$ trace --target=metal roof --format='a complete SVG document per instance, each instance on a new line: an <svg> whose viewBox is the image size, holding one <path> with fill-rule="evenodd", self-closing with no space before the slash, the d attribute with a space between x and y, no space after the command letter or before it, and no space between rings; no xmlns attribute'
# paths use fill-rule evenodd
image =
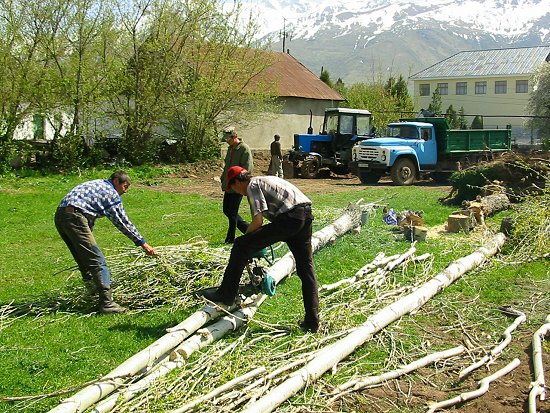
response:
<svg viewBox="0 0 550 413"><path fill-rule="evenodd" d="M410 76L410 80L478 77L513 76L531 75L539 65L546 61L550 61L550 46L481 50L459 52L454 55Z"/></svg>
<svg viewBox="0 0 550 413"><path fill-rule="evenodd" d="M265 69L259 76L264 82L273 83L277 91L277 95L281 97L296 97L323 100L341 101L345 100L341 95L322 81L322 80L289 54L281 52L270 52L274 54L274 64Z"/></svg>

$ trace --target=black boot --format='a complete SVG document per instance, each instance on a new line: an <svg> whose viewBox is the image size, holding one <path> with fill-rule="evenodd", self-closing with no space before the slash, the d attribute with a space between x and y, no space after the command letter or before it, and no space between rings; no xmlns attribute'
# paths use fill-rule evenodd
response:
<svg viewBox="0 0 550 413"><path fill-rule="evenodd" d="M100 304L100 313L104 314L119 313L123 313L128 311L126 307L121 306L115 302L112 298L110 286L109 287L105 287L99 292Z"/></svg>
<svg viewBox="0 0 550 413"><path fill-rule="evenodd" d="M112 298L111 289L110 285L104 285L101 274L99 273L94 275L93 279L95 284L96 284L99 296L99 311L101 314L122 313L126 312L127 308L121 306L115 302Z"/></svg>

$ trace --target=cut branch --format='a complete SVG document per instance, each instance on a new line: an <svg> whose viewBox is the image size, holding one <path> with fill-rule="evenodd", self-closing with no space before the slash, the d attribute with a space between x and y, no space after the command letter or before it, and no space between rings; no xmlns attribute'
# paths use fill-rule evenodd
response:
<svg viewBox="0 0 550 413"><path fill-rule="evenodd" d="M483 379L478 382L479 387L474 391L463 393L453 398L439 402L430 405L427 413L432 413L437 410L449 407L457 404L480 396L488 392L490 383L495 380L507 374L517 367L520 363L519 359L516 358L503 368L491 375Z"/></svg>
<svg viewBox="0 0 550 413"><path fill-rule="evenodd" d="M493 348L489 355L485 356L477 362L462 370L459 374L459 380L461 380L468 376L469 374L478 368L487 363L494 360L504 349L511 341L512 337L511 333L522 323L527 319L524 313L519 311L508 308L505 308L503 311L517 316L514 322L505 330L503 334L504 340L500 344Z"/></svg>
<svg viewBox="0 0 550 413"><path fill-rule="evenodd" d="M463 346L457 346L457 347L447 350L430 354L424 357L395 370L376 376L360 379L351 380L337 387L333 393L337 393L334 397L329 400L329 404L349 393L363 389L367 387L386 382L425 366L436 362L440 360L452 357L460 354L466 350Z"/></svg>

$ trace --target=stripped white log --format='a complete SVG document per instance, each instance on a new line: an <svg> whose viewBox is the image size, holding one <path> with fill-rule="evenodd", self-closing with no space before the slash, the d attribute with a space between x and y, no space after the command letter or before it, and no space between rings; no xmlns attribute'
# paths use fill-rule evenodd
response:
<svg viewBox="0 0 550 413"><path fill-rule="evenodd" d="M63 413L82 412L98 401L107 396L119 387L124 384L127 378L135 375L151 367L168 352L180 343L191 334L207 322L217 317L222 314L219 309L211 306L206 306L201 309L173 328L171 333L165 335L141 351L137 353L113 370L96 383L86 387L69 398L62 400L60 404L51 410L50 413Z"/></svg>
<svg viewBox="0 0 550 413"><path fill-rule="evenodd" d="M505 330L502 336L504 338L500 344L493 348L489 354L485 356L477 362L472 364L466 368L462 370L459 374L459 380L461 380L467 376L473 371L490 361L493 361L504 349L512 341L512 337L511 333L522 323L526 321L526 317L524 313L514 309L507 308L506 312L513 314L517 316L513 323Z"/></svg>
<svg viewBox="0 0 550 413"><path fill-rule="evenodd" d="M267 373L265 367L259 367L245 374L230 381L208 393L202 396L195 399L181 407L172 411L171 413L183 413L189 410L203 402L212 399L218 395L229 389L231 389L237 385L259 375Z"/></svg>
<svg viewBox="0 0 550 413"><path fill-rule="evenodd" d="M446 350L430 354L420 359L414 361L398 369L376 376L369 377L361 379L353 379L337 387L332 393L336 395L328 402L330 403L349 393L363 389L370 386L386 382L418 369L432 363L458 355L464 352L465 348L462 346L458 346L451 349Z"/></svg>
<svg viewBox="0 0 550 413"><path fill-rule="evenodd" d="M170 329L170 333L162 337L150 346L133 356L95 384L83 389L68 399L62 400L60 404L48 412L51 413L80 413L106 397L125 383L127 377L135 375L176 347L187 337L208 322L225 313L214 306L207 306L193 314L183 322ZM356 204L350 204L341 217L312 235L312 248L314 253L330 242L332 242L360 224L361 216L361 207ZM277 284L283 279L291 274L295 268L295 262L292 253L288 253L266 270L272 276ZM158 371L164 374L179 366L179 361L174 360ZM112 410L112 400L118 399L118 394L101 407L102 411L107 412ZM195 350L213 341L195 339ZM128 400L134 396L139 390L129 392L126 388L125 394L121 399ZM214 336L219 338L232 329L223 328L217 330ZM144 383L149 383L159 376L157 372L150 378L142 379ZM251 318L255 311L252 306L246 311ZM225 327L232 325L233 321L224 320ZM142 389L141 385L134 384L131 389ZM236 317L242 317L243 313L238 312ZM183 350L190 351L191 344ZM243 324L235 318L235 323ZM232 306L229 310L236 308Z"/></svg>
<svg viewBox="0 0 550 413"><path fill-rule="evenodd" d="M470 392L463 393L453 398L436 403L430 404L427 413L432 413L440 409L446 408L471 399L476 398L488 392L490 383L495 380L507 374L520 365L520 359L516 358L503 368L491 375L483 379L478 382L478 389Z"/></svg>
<svg viewBox="0 0 550 413"><path fill-rule="evenodd" d="M537 413L536 406L537 396L541 401L545 400L546 392L544 372L544 368L542 360L542 344L541 342L550 331L550 315L548 315L546 319L546 323L541 326L534 334L532 340L532 355L534 376L535 380L531 384L531 389L529 395L529 413Z"/></svg>
<svg viewBox="0 0 550 413"><path fill-rule="evenodd" d="M464 273L478 266L485 261L487 257L494 255L505 242L505 234L499 233L485 246L481 247L470 255L459 259L450 264L447 268L414 292L389 305L367 319L365 323L345 337L332 344L319 352L316 357L299 370L289 376L287 380L274 388L263 397L245 409L242 413L260 413L271 412L279 405L302 389L309 383L315 381L325 372L329 370L339 362L354 352L356 348L371 338L374 334L402 316L420 307L436 294L458 279Z"/></svg>

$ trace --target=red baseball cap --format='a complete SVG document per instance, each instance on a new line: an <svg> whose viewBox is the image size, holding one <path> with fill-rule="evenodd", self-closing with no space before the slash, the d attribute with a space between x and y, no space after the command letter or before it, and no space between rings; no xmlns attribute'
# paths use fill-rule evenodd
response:
<svg viewBox="0 0 550 413"><path fill-rule="evenodd" d="M230 183L235 177L244 172L248 172L246 169L240 166L233 166L228 169L227 174L227 182L226 189L229 190L230 188Z"/></svg>

